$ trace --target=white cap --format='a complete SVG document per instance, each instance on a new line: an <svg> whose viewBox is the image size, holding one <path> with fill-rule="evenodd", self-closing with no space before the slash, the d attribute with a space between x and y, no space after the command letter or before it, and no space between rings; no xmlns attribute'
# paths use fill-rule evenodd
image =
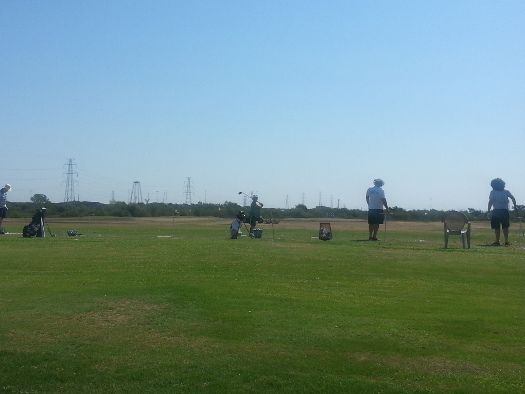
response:
<svg viewBox="0 0 525 394"><path fill-rule="evenodd" d="M5 184L4 188L9 189L11 189L11 185L9 184Z"/></svg>

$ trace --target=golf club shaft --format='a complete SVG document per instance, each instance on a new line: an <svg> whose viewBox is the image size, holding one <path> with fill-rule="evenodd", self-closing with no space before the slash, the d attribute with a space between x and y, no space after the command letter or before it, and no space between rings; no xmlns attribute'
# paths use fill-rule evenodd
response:
<svg viewBox="0 0 525 394"><path fill-rule="evenodd" d="M384 233L383 240L386 241L387 227L387 213L385 210L384 215Z"/></svg>
<svg viewBox="0 0 525 394"><path fill-rule="evenodd" d="M51 237L55 237L55 235L52 231L50 227L47 222L45 224L46 228L49 233Z"/></svg>
<svg viewBox="0 0 525 394"><path fill-rule="evenodd" d="M240 195L241 195L241 194L249 198L253 198L254 195L248 195L248 194L241 191L237 193ZM263 206L261 202L259 201L258 200L257 205L259 205L261 207Z"/></svg>

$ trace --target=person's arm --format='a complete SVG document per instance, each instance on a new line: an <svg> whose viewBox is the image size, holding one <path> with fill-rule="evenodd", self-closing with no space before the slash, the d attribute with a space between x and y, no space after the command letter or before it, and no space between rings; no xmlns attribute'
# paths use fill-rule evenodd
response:
<svg viewBox="0 0 525 394"><path fill-rule="evenodd" d="M387 210L389 209L388 206L386 198L382 198L382 202L384 206Z"/></svg>
<svg viewBox="0 0 525 394"><path fill-rule="evenodd" d="M490 196L489 198L487 211L491 212L490 211L493 204L492 198Z"/></svg>
<svg viewBox="0 0 525 394"><path fill-rule="evenodd" d="M517 206L515 197L509 192L508 191L508 195L511 200L512 200L513 204L514 210L517 210Z"/></svg>

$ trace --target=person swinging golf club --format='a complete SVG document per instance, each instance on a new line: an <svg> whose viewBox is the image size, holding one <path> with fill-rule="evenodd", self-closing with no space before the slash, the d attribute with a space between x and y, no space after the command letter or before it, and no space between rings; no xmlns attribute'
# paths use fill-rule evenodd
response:
<svg viewBox="0 0 525 394"><path fill-rule="evenodd" d="M380 224L384 224L385 214L383 207L388 211L388 206L384 191L382 187L384 184L383 180L375 178L373 182L374 186L369 188L366 193L366 199L368 206L369 240L376 241L378 240L377 236Z"/></svg>
<svg viewBox="0 0 525 394"><path fill-rule="evenodd" d="M0 234L5 234L5 231L2 225L3 224L3 220L7 217L7 193L11 190L11 186L10 184L6 184L3 188L0 189Z"/></svg>
<svg viewBox="0 0 525 394"><path fill-rule="evenodd" d="M261 211L262 206L263 208L263 203L262 203L258 201L258 197L257 195L253 195L252 197L251 195L252 201L252 202L250 206L249 219L250 226L249 233L250 237L254 238L254 230L257 224L262 222Z"/></svg>

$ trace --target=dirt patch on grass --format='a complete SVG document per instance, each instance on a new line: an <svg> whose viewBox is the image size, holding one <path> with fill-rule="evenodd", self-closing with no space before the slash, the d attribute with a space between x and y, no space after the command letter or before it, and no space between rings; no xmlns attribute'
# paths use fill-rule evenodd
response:
<svg viewBox="0 0 525 394"><path fill-rule="evenodd" d="M161 313L163 305L151 304L135 300L125 299L119 301L103 302L97 305L93 310L68 316L49 316L36 327L30 330L20 330L12 331L8 334L12 345L19 350L26 350L30 351L35 348L49 346L58 342L65 338L84 338L93 339L98 338L110 340L114 331L120 333L126 330L141 330L140 327L146 325L148 320Z"/></svg>
<svg viewBox="0 0 525 394"><path fill-rule="evenodd" d="M37 326L8 332L9 344L6 349L21 352L32 352L43 349L58 348L64 343L76 342L75 343L104 345L109 348L128 349L124 354L116 353L114 358L126 363L126 358L136 349L158 349L163 348L182 349L190 352L197 351L204 354L216 352L217 345L210 338L188 334L187 327L182 320L180 328L177 321L169 322L168 327L158 327L156 322L166 309L165 305L148 303L138 300L124 299L117 301L102 301L88 311L67 316L49 316ZM96 366L101 370L111 368L116 364L110 358Z"/></svg>
<svg viewBox="0 0 525 394"><path fill-rule="evenodd" d="M438 357L419 357L409 358L397 356L386 356L369 353L352 353L349 357L356 361L367 363L420 373L427 374L449 375L460 374L474 374L479 375L486 371L480 366L466 361L446 359Z"/></svg>
<svg viewBox="0 0 525 394"><path fill-rule="evenodd" d="M67 320L70 322L74 322L95 328L100 328L117 326L122 325L128 325L135 322L140 322L162 310L162 306L155 304L150 304L134 300L125 300L114 302L103 303L99 309L75 315Z"/></svg>
<svg viewBox="0 0 525 394"><path fill-rule="evenodd" d="M207 338L187 336L182 331L176 330L176 323L171 330L159 330L153 321L164 312L164 305L150 304L135 300L122 300L118 302L103 303L100 309L79 314L67 319L64 326L73 328L70 335L76 337L95 338L112 343L120 343L131 348L180 348L192 350L196 349L200 352L211 352L214 347Z"/></svg>

